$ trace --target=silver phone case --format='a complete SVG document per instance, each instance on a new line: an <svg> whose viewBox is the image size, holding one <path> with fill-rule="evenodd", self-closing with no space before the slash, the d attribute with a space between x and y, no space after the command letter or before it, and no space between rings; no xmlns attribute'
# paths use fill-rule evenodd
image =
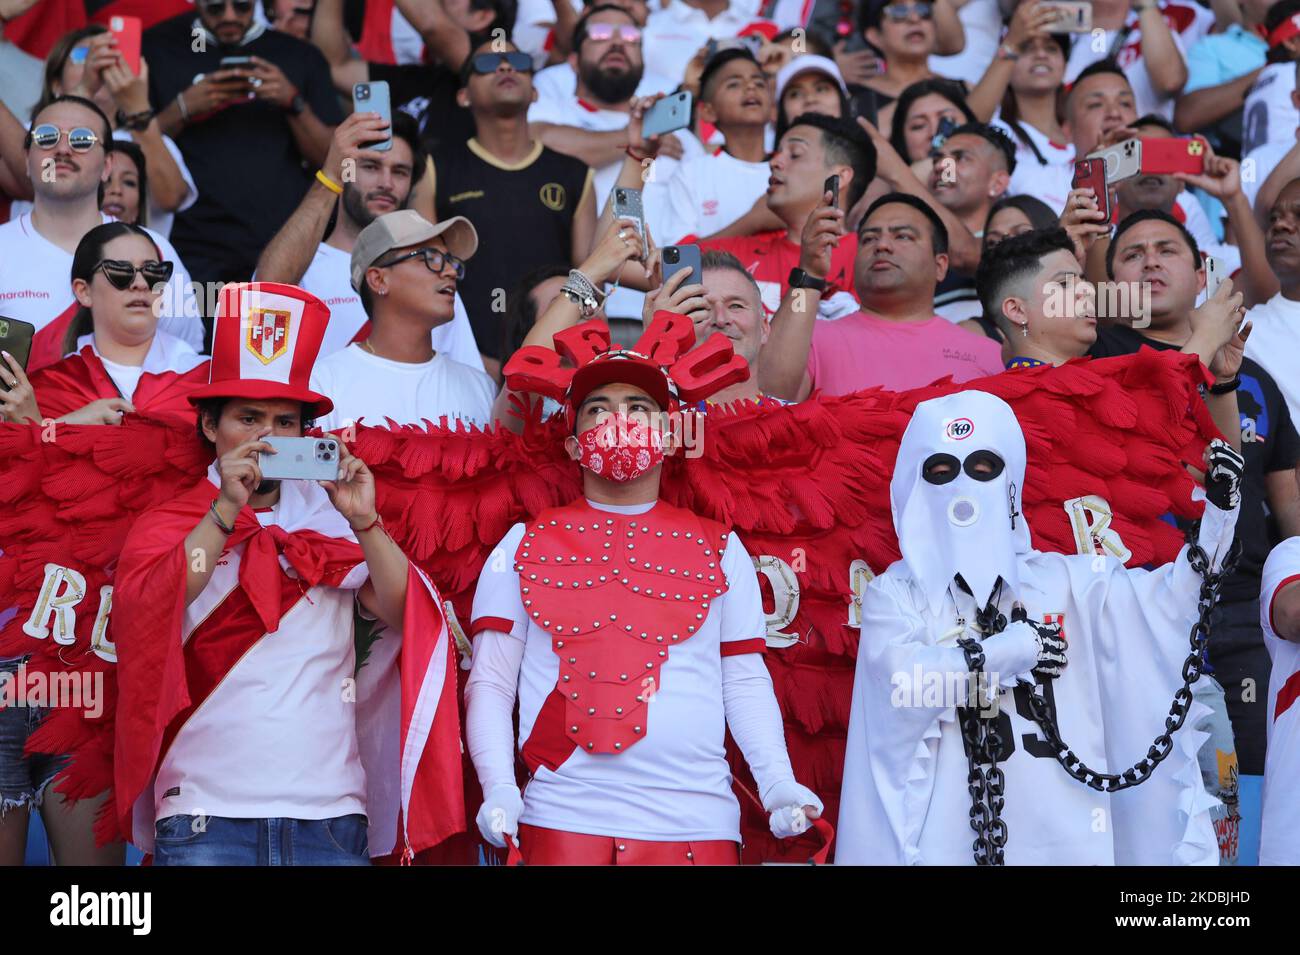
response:
<svg viewBox="0 0 1300 955"><path fill-rule="evenodd" d="M276 454L259 454L258 465L265 480L297 480L330 481L337 479L339 464L339 439L326 435L319 437L283 437L269 436L262 440L276 449Z"/></svg>
<svg viewBox="0 0 1300 955"><path fill-rule="evenodd" d="M1130 139L1088 154L1087 158L1099 158L1104 160L1106 165L1106 179L1109 186L1138 175L1141 170L1141 141L1137 139Z"/></svg>

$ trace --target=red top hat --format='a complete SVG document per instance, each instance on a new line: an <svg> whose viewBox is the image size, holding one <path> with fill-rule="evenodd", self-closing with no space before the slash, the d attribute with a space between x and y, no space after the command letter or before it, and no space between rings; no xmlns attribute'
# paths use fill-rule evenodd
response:
<svg viewBox="0 0 1300 955"><path fill-rule="evenodd" d="M221 291L214 332L209 384L192 391L188 397L192 403L212 397L235 397L261 400L288 399L314 405L317 418L333 410L332 401L308 388L310 376L329 320L329 309L322 301L299 287L276 283L240 283L226 285Z"/></svg>

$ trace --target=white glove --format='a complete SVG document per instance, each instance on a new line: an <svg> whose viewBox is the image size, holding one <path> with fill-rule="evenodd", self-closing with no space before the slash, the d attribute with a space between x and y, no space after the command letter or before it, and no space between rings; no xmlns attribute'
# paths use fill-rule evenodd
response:
<svg viewBox="0 0 1300 955"><path fill-rule="evenodd" d="M773 785L764 798L764 808L770 812L769 822L770 830L776 838L784 839L802 834L809 828L810 818L803 807L812 806L818 816L823 810L823 804L814 793L794 780L790 779Z"/></svg>
<svg viewBox="0 0 1300 955"><path fill-rule="evenodd" d="M522 797L519 788L512 784L496 784L485 796L484 802L477 815L476 822L483 837L492 845L503 848L507 845L505 836L510 836L514 843L518 846L518 821L523 809Z"/></svg>

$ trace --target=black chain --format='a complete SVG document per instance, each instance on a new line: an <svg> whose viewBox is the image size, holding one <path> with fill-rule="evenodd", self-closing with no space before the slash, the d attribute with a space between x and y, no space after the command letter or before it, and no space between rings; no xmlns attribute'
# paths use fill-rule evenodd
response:
<svg viewBox="0 0 1300 955"><path fill-rule="evenodd" d="M1233 571L1242 546L1235 540L1218 574L1210 572L1210 561L1203 548L1193 541L1189 542L1188 561L1202 579L1198 601L1198 618L1190 630L1190 651L1182 666L1183 684L1175 693L1163 732L1155 738L1145 757L1119 774L1100 773L1087 766L1061 739L1055 713L1035 683L1027 692L1030 714L1052 748L1054 756L1071 777L1095 790L1111 793L1144 783L1173 749L1172 734L1183 726L1192 701L1191 687L1203 674L1210 631L1210 619L1222 582ZM997 709L995 705L987 713L970 706L958 708L960 725L968 753L968 788L971 794L970 826L977 835L972 845L976 865L1003 865L1008 829L1002 817L1004 776L997 762L1002 743L997 727ZM958 640L973 679L981 693L984 655L979 643L969 637ZM977 625L985 637L1005 630L1006 618L996 610L996 596L977 616Z"/></svg>

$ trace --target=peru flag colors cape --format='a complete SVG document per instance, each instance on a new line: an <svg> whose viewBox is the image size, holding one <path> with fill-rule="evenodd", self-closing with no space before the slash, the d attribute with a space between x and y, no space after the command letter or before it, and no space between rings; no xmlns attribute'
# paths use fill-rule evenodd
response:
<svg viewBox="0 0 1300 955"><path fill-rule="evenodd" d="M1194 357L1143 350L1136 355L1007 373L957 386L948 381L902 393L874 390L786 406L740 404L686 417L702 440L702 454L668 458L661 490L663 500L733 528L753 557L765 596L769 666L786 724L786 738L796 776L824 799L831 822L836 816L858 638L858 602L867 582L900 557L890 515L889 481L901 436L917 403L966 388L991 392L1011 404L1024 431L1029 461L1022 504L1040 551L1117 555L1130 566L1159 565L1175 558L1184 536L1166 517L1195 518L1200 512L1187 466L1199 467L1207 441L1218 434L1196 390L1206 377ZM57 788L76 798L111 788L116 656L111 598L117 555L136 515L194 485L210 462L190 431L137 414L118 427L67 427L49 441L37 426L0 425L0 456L12 476L0 489L0 586L17 612L0 630L0 655L31 654L30 667L106 674L106 706L96 718L77 708L56 709L30 740L32 751L74 754ZM523 432L392 425L387 429L358 428L353 449L376 473L379 509L393 536L455 610L447 621L454 634L468 616L479 571L510 526L581 495L580 473L563 451L565 423L562 415L545 422L530 417ZM764 815L744 796L745 862L807 860L815 840L773 840ZM738 787L753 787L739 756L733 759Z"/></svg>

